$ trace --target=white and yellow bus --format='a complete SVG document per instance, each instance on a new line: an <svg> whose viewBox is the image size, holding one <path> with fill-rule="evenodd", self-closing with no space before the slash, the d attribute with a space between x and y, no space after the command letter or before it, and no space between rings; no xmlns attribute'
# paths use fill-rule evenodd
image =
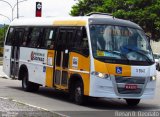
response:
<svg viewBox="0 0 160 117"><path fill-rule="evenodd" d="M44 18L22 19L14 20L9 27L4 47L4 55L3 70L10 78L18 78L18 80L22 80L22 88L26 91L37 91L40 86L50 87L68 92L77 104L82 104L86 96L95 97L116 98L125 99L128 105L134 106L138 104L141 99L153 98L154 97L156 81L156 69L151 48L148 40L144 32L137 24L124 20L115 18L111 16L96 14L89 15L91 16L56 18Z"/></svg>

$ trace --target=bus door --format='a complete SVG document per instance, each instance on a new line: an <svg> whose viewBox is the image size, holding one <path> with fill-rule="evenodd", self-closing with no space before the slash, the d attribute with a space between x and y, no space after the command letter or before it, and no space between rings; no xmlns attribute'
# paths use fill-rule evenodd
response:
<svg viewBox="0 0 160 117"><path fill-rule="evenodd" d="M57 43L56 47L55 51L56 49L55 55L56 53L55 64L56 62L55 67L54 81L54 85L58 88L65 89L67 89L68 79L68 72L69 56L69 43L71 39L73 34L73 30L70 30L60 29L58 35L58 37L56 41L58 41L55 43Z"/></svg>
<svg viewBox="0 0 160 117"><path fill-rule="evenodd" d="M10 73L10 77L14 79L14 78L18 78L18 72L19 64L19 60L20 46L21 41L23 37L24 31L23 29L18 29L20 28L16 29L15 30L12 40L11 55L11 60L10 64L11 62Z"/></svg>

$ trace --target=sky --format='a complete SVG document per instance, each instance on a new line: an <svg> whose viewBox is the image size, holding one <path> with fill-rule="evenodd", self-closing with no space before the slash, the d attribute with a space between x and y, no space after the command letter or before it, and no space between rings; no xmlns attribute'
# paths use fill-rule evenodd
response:
<svg viewBox="0 0 160 117"><path fill-rule="evenodd" d="M69 15L71 8L78 0L18 0L19 2L19 16L21 18L31 18L35 17L35 14L36 2L42 2L42 17L48 17L65 16L69 16ZM12 19L12 9L14 5L16 5L17 0L4 0L0 0L0 24L9 24ZM16 6L13 10L13 18L14 20L17 16L17 8ZM6 3L1 1L7 1L12 7L12 8ZM5 17L1 15L5 15L7 17ZM24 1L22 2L19 1Z"/></svg>

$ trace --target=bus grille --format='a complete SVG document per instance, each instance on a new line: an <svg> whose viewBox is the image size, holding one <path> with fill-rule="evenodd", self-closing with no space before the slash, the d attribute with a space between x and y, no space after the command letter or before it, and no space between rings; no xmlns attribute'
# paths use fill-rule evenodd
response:
<svg viewBox="0 0 160 117"><path fill-rule="evenodd" d="M123 94L140 94L142 91L143 87L145 84L146 78L140 77L139 78L135 77L128 77L116 76L115 79L117 86L118 93ZM141 88L139 88L132 90L126 89L125 86L127 84L136 84L134 85L138 84L136 85L141 85ZM122 86L121 87L117 84L121 84Z"/></svg>
<svg viewBox="0 0 160 117"><path fill-rule="evenodd" d="M116 83L122 83L135 84L145 84L145 78L140 77L142 78L132 77L121 77L117 76L115 77Z"/></svg>
<svg viewBox="0 0 160 117"><path fill-rule="evenodd" d="M124 88L118 88L118 92L121 94L140 94L142 90L142 89L139 88L135 90L127 90Z"/></svg>

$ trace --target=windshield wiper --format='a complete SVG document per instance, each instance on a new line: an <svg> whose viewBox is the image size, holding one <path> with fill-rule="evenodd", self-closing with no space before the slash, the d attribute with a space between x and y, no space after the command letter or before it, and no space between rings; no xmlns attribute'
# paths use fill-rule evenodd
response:
<svg viewBox="0 0 160 117"><path fill-rule="evenodd" d="M153 62L152 61L151 58L150 60L148 56L139 50L137 49L135 49L124 47L130 51L135 52L144 57L149 64Z"/></svg>

